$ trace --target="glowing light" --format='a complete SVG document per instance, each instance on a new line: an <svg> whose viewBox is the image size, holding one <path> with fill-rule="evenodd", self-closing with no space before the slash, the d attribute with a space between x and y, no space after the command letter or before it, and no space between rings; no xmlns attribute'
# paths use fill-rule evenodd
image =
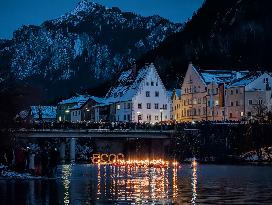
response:
<svg viewBox="0 0 272 205"><path fill-rule="evenodd" d="M197 163L195 159L192 162L192 179L191 177L192 183L191 181L192 189L192 197L191 202L192 204L196 204L197 194Z"/></svg>

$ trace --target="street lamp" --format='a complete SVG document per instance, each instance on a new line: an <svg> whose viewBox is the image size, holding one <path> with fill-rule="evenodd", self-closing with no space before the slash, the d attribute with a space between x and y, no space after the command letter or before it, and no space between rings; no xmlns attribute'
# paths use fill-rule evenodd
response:
<svg viewBox="0 0 272 205"><path fill-rule="evenodd" d="M160 108L161 120L161 124L162 122L162 120L163 108Z"/></svg>
<svg viewBox="0 0 272 205"><path fill-rule="evenodd" d="M139 117L141 113L138 111L137 112L138 122L139 124Z"/></svg>
<svg viewBox="0 0 272 205"><path fill-rule="evenodd" d="M162 118L163 112L163 108L160 108L161 120L161 132L162 130Z"/></svg>

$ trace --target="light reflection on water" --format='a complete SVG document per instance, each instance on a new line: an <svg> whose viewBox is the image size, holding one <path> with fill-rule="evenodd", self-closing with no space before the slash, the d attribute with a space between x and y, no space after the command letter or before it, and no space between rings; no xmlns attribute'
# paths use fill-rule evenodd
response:
<svg viewBox="0 0 272 205"><path fill-rule="evenodd" d="M200 165L195 166L185 165L181 165L181 168L171 167L148 167L126 166L98 165L64 165L59 167L58 172L60 179L42 180L14 180L0 179L0 204L71 204L174 204L272 204L272 167L245 166L209 165Z"/></svg>
<svg viewBox="0 0 272 205"><path fill-rule="evenodd" d="M138 204L149 203L171 203L177 195L177 167L162 167L158 168L152 167L124 166L102 165L91 165L92 169L94 169L96 174L94 174L94 181L97 185L97 191L95 195L96 200L107 201L114 201L116 202L121 201L134 202Z"/></svg>

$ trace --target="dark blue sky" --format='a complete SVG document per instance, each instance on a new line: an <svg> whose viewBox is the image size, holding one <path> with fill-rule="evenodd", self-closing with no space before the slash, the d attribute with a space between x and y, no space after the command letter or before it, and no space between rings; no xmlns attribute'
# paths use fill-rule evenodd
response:
<svg viewBox="0 0 272 205"><path fill-rule="evenodd" d="M80 0L0 0L0 38L11 38L13 31L22 25L26 25L31 24L38 25L42 23L43 21L56 18L73 9ZM93 1L109 7L116 6L125 11L131 11L145 16L157 14L161 16L169 19L175 22L184 22L193 15L191 14L200 7L204 0L93 0Z"/></svg>

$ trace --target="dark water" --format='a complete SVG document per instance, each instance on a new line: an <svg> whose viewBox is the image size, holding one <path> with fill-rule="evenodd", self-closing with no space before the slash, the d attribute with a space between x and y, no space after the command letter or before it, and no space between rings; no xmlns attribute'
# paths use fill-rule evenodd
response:
<svg viewBox="0 0 272 205"><path fill-rule="evenodd" d="M87 165L66 165L59 167L58 174L62 179L42 180L0 180L0 204L96 204L255 204L272 204L272 167L264 166L241 166L207 165L199 165L195 168L191 168L190 165L183 165L177 169L173 168L147 168L107 166Z"/></svg>

